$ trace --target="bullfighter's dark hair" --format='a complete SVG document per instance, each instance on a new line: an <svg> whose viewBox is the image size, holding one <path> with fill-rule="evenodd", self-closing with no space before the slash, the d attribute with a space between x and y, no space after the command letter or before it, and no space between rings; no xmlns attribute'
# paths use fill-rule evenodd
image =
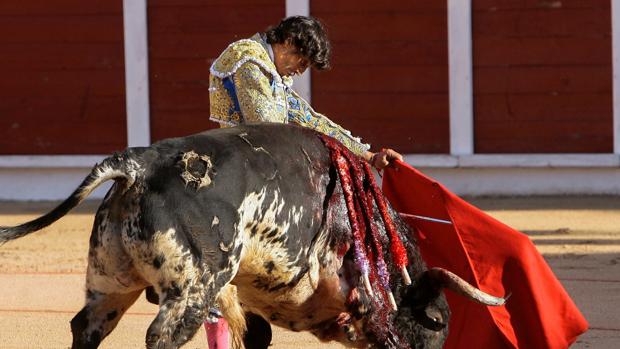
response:
<svg viewBox="0 0 620 349"><path fill-rule="evenodd" d="M317 69L324 70L330 68L331 45L327 36L326 29L320 21L313 17L299 16L292 16L284 19L277 25L268 28L265 33L266 39L269 44L281 44L290 41L296 47L303 56L309 60L311 65Z"/></svg>

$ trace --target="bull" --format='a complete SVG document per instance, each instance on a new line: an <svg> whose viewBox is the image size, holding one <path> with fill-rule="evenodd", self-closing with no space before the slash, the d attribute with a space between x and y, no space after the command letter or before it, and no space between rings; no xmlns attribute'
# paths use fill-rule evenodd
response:
<svg viewBox="0 0 620 349"><path fill-rule="evenodd" d="M86 303L71 321L74 348L96 348L115 327L125 312L145 290L159 305L159 311L146 333L146 348L178 348L191 339L204 321L214 321L223 316L229 323L233 345L258 346L247 334L266 322L295 331L309 331L323 341L337 341L349 347L394 348L441 348L447 334L450 313L441 288L449 287L474 300L487 305L501 305L505 300L481 292L445 269L428 269L421 258L410 228L392 208L388 209L410 261L407 270L413 282L407 286L396 267L388 263L394 306L389 313L382 312L364 287L351 246L352 236L341 181L325 144L313 130L287 125L261 124L214 130L186 137L164 140L147 147L134 147L113 155L96 165L76 190L52 211L34 220L15 227L0 227L0 244L37 231L59 219L86 198L92 190L107 180L115 180L97 211L90 239L86 280ZM381 243L389 260L389 240L382 238ZM385 231L380 224L380 236L385 237ZM377 214L371 220L382 220Z"/></svg>

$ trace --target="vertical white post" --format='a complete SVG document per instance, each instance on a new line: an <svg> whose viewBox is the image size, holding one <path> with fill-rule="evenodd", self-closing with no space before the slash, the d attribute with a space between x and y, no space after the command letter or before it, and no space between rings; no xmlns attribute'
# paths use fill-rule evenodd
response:
<svg viewBox="0 0 620 349"><path fill-rule="evenodd" d="M613 150L614 154L620 154L620 5L617 1L611 0L611 15L612 37L612 65L613 77L612 81L613 99Z"/></svg>
<svg viewBox="0 0 620 349"><path fill-rule="evenodd" d="M302 98L303 98L310 103L311 101L311 79L310 68L305 73L300 76L294 77L294 88L296 92L300 94ZM297 15L309 16L310 12L310 0L286 0L286 12L285 10L286 17Z"/></svg>
<svg viewBox="0 0 620 349"><path fill-rule="evenodd" d="M448 0L448 44L449 66L449 93L450 115L450 151L452 155L469 155L474 153L473 106L472 61L472 49L471 0Z"/></svg>
<svg viewBox="0 0 620 349"><path fill-rule="evenodd" d="M127 142L129 147L150 145L149 77L148 72L148 47L147 42L148 38L147 17L147 0L123 0L124 44L127 123Z"/></svg>

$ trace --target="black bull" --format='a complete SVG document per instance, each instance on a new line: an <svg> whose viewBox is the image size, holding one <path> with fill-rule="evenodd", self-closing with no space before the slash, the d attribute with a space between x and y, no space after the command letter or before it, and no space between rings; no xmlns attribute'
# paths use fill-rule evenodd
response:
<svg viewBox="0 0 620 349"><path fill-rule="evenodd" d="M98 209L90 241L86 282L86 305L71 321L74 348L95 348L114 328L124 313L146 288L156 291L160 310L146 333L147 348L176 348L188 341L205 321L215 321L222 315L228 320L234 345L258 346L249 335L255 328L246 328L246 315L295 331L309 331L322 340L335 340L351 347L393 347L440 348L446 337L449 312L441 287L450 287L483 304L501 304L504 300L486 295L443 269L427 269L419 254L409 228L390 207L390 214L407 249L413 285L404 286L398 270L388 263L397 309L389 314L387 323L379 314L363 287L351 253L341 250L351 244L351 232L339 177L330 159L329 151L314 131L285 125L264 124L216 130L186 137L164 140L149 147L131 148L108 158L96 166L73 194L50 213L20 226L0 228L0 244L38 230L56 221L79 203L98 185L110 179L116 181ZM386 261L390 259L388 246L384 246Z"/></svg>

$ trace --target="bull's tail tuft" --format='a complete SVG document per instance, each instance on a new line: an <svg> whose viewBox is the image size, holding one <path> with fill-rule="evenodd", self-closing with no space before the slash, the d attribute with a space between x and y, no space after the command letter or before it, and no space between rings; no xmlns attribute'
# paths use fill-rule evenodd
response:
<svg viewBox="0 0 620 349"><path fill-rule="evenodd" d="M33 220L14 227L0 227L0 245L12 240L19 238L41 229L51 224L65 215L72 209L85 199L93 190L105 181L112 179L125 181L124 189L130 187L141 173L142 169L132 152L127 151L122 153L117 153L105 159L99 164L95 165L89 174L72 194L59 205L47 214Z"/></svg>

